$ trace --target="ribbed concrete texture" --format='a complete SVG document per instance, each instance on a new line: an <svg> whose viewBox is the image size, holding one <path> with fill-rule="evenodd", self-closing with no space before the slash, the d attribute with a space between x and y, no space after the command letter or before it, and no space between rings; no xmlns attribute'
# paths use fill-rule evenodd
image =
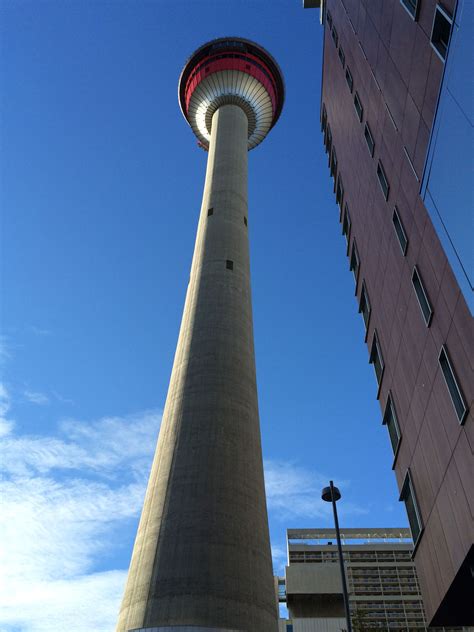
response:
<svg viewBox="0 0 474 632"><path fill-rule="evenodd" d="M117 632L127 632L134 629L186 625L206 628L274 632L278 629L264 486L255 371L247 219L247 154L248 120L243 110L237 105L223 105L214 113L204 193L186 301L162 424L128 576Z"/></svg>

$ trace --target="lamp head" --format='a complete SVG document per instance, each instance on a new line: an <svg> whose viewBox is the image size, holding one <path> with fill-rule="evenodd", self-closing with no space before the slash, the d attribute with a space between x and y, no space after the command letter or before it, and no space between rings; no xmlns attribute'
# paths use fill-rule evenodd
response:
<svg viewBox="0 0 474 632"><path fill-rule="evenodd" d="M324 488L323 488L321 497L324 501L328 502L332 502L332 500L331 487L329 486ZM333 485L332 490L334 497L334 501L336 502L341 498L341 494L338 488L334 486Z"/></svg>

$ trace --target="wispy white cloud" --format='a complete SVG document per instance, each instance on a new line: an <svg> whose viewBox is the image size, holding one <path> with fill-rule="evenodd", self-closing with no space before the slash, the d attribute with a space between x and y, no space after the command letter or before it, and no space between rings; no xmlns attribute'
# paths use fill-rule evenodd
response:
<svg viewBox="0 0 474 632"><path fill-rule="evenodd" d="M34 334L38 336L49 336L53 333L51 331L45 328L39 327L35 325L31 325L29 328L29 331Z"/></svg>
<svg viewBox="0 0 474 632"><path fill-rule="evenodd" d="M56 400L62 403L74 405L74 402L72 399L65 397L55 390L54 391L53 389L52 394Z"/></svg>
<svg viewBox="0 0 474 632"><path fill-rule="evenodd" d="M332 511L329 504L321 500L321 491L323 487L328 485L328 477L291 461L266 460L264 464L266 493L269 513L277 520L285 523L286 527L297 526L317 526L316 521L320 524L330 524ZM367 513L366 509L345 499L338 510L343 515L361 515ZM347 489L351 484L347 481L342 480L337 483Z"/></svg>
<svg viewBox="0 0 474 632"><path fill-rule="evenodd" d="M287 552L282 546L274 545L272 543L271 549L273 565L273 569L275 574L281 576L284 574L284 570L287 563Z"/></svg>
<svg viewBox="0 0 474 632"><path fill-rule="evenodd" d="M69 420L60 423L57 436L17 436L10 427L2 442L4 477L0 484L2 503L1 525L2 541L0 564L3 576L3 603L0 607L0 627L1 631L44 632L52 630L74 632L113 632L126 574L122 569L106 571L96 570L103 554L112 553L118 545L112 534L137 517L140 510L161 416L155 410L125 417L108 417L92 422Z"/></svg>
<svg viewBox="0 0 474 632"><path fill-rule="evenodd" d="M14 425L12 420L7 419L7 415L9 411L10 407L10 398L8 390L6 386L2 383L0 383L0 438L9 434L12 430Z"/></svg>
<svg viewBox="0 0 474 632"><path fill-rule="evenodd" d="M49 397L43 393L35 391L25 390L22 395L30 402L39 405L45 405L49 403Z"/></svg>

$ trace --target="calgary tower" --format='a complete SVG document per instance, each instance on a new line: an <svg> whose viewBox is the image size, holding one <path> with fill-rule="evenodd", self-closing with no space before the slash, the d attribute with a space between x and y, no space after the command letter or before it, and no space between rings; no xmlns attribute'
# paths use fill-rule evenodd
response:
<svg viewBox="0 0 474 632"><path fill-rule="evenodd" d="M265 496L255 368L248 241L247 152L261 143L280 116L284 99L284 84L278 64L261 46L241 38L223 38L209 42L197 50L184 67L179 82L179 102L184 115L202 147L209 151L199 223L181 327L157 446L135 543L116 632L142 631L155 632L276 632L278 627Z"/></svg>

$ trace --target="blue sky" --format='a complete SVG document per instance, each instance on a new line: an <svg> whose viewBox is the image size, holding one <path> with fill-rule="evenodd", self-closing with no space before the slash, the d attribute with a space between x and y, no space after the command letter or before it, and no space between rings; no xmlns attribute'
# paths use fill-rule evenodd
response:
<svg viewBox="0 0 474 632"><path fill-rule="evenodd" d="M262 145L249 155L249 223L258 386L272 544L276 573L285 565L285 528L330 526L332 516L319 499L321 487L332 477L341 488L340 517L343 526L406 526L406 516L398 498L388 437L376 399L376 383L364 341L363 321L358 312L318 123L322 34L317 11L303 11L300 0L45 2L4 0L0 7L2 144L0 192L2 208L1 425L4 476L2 480L5 601L0 607L1 631L113 631L171 370L193 249L207 156L198 146L177 105L177 80L188 55L208 39L233 34L256 40L276 56L285 76L287 96L281 119Z"/></svg>

